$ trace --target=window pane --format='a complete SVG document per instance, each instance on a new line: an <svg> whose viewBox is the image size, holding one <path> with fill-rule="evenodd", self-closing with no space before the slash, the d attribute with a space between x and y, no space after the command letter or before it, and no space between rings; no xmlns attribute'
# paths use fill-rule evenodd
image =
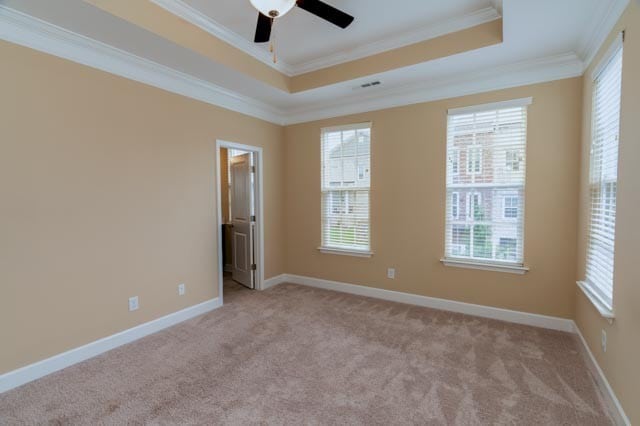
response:
<svg viewBox="0 0 640 426"><path fill-rule="evenodd" d="M370 246L369 211L370 162L370 128L366 127L350 126L344 129L323 129L321 138L322 170L322 246L332 248L368 250Z"/></svg>
<svg viewBox="0 0 640 426"><path fill-rule="evenodd" d="M511 107L502 109L472 113L451 114L448 118L447 145L447 212L445 257L465 258L519 264L523 264L524 226L524 203L526 136L527 107ZM454 158L458 158L462 167L456 165Z"/></svg>
<svg viewBox="0 0 640 426"><path fill-rule="evenodd" d="M617 178L622 68L622 47L620 47L606 65L594 81L593 99L592 134L590 164L590 224L585 283L599 299L611 309L613 300L613 290Z"/></svg>

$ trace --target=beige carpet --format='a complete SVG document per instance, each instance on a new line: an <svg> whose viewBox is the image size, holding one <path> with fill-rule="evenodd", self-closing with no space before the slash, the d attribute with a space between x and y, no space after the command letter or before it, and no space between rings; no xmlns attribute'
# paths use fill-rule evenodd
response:
<svg viewBox="0 0 640 426"><path fill-rule="evenodd" d="M488 424L603 425L612 423L573 335L287 284L262 292L228 288L222 308L14 390L0 395L0 424L344 424Z"/></svg>

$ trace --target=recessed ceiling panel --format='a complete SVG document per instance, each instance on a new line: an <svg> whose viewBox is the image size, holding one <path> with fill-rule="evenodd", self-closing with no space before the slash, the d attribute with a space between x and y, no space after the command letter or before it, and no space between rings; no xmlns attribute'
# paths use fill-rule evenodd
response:
<svg viewBox="0 0 640 426"><path fill-rule="evenodd" d="M273 37L279 58L285 62L295 66L302 63L339 52L351 50L360 46L381 41L423 29L492 6L492 1L486 0L326 0L327 3L355 17L354 22L346 29L341 29L297 7L292 10L280 19L276 19L273 29ZM251 6L250 0L182 0L187 4L209 17L216 22L249 41L253 41L258 11ZM269 49L266 43L262 48Z"/></svg>

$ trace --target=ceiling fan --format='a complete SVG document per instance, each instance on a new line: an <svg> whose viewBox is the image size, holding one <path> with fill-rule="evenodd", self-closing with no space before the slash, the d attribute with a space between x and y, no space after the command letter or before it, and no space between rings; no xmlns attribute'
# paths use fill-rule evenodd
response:
<svg viewBox="0 0 640 426"><path fill-rule="evenodd" d="M250 0L251 4L259 11L257 24L254 42L258 43L269 42L271 35L271 30L275 19L281 17L291 10L295 5L343 29L349 26L354 19L354 17L331 6L319 0Z"/></svg>

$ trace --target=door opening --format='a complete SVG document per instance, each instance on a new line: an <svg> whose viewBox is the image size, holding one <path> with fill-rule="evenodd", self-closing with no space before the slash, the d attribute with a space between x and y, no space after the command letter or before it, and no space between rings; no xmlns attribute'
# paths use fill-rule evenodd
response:
<svg viewBox="0 0 640 426"><path fill-rule="evenodd" d="M261 289L264 278L263 259L262 198L261 194L262 184L262 148L222 141L217 141L217 157L218 221L220 225L218 230L219 284L219 293L221 298L226 287L238 289L238 284L250 289Z"/></svg>

